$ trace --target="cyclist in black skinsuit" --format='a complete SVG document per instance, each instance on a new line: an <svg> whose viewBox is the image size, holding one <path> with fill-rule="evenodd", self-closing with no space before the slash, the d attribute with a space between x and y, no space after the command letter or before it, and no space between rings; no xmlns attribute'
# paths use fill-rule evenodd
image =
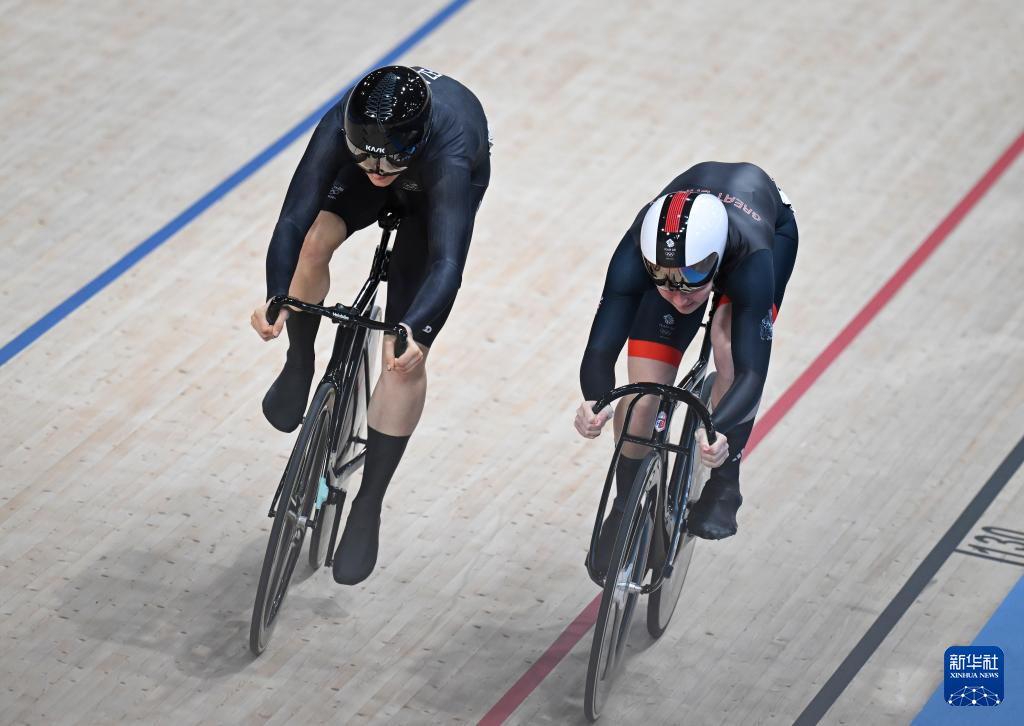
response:
<svg viewBox="0 0 1024 726"><path fill-rule="evenodd" d="M376 563L383 496L422 412L426 391L425 357L453 307L470 244L475 216L490 179L489 128L479 100L458 81L420 67L387 66L369 73L321 119L291 181L267 254L267 299L282 293L313 303L322 303L329 289L328 264L334 251L352 233L375 222L385 205L398 208L402 217L390 262L385 321L404 325L409 335L409 349L396 360L393 337L384 338L382 371L369 403L366 457L361 486L355 499L334 562L334 577L339 583L354 584L368 577ZM314 373L314 340L321 317L285 309L272 327L266 320L266 302L255 309L250 322L264 340L275 339L286 325L290 343L284 368L263 400L264 415L277 429L292 432L302 420Z"/></svg>
<svg viewBox="0 0 1024 726"><path fill-rule="evenodd" d="M712 468L710 478L688 519L691 532L709 540L731 536L737 530L736 513L742 501L739 489L740 456L752 429L768 369L774 322L796 259L798 233L792 207L771 178L759 167L746 163L703 162L689 169L670 182L655 201L643 208L614 252L579 373L585 402L578 409L575 424L580 434L593 439L614 413L607 409L595 415L590 406L615 385L614 364L624 343L629 339L629 380L673 383L682 354L700 327L712 292L720 297L711 333L717 377L712 394L713 422L722 436L710 447L702 430L698 433L703 462ZM609 519L619 518L639 466L643 448L627 444L616 471L617 493ZM638 404L630 431L639 435L650 434L657 402L648 397ZM694 223L698 206L703 216L705 238L692 240ZM700 243L706 247L682 258L675 251ZM613 542L602 538L600 552L606 560ZM615 534L617 519L603 530ZM616 417L616 434L621 431L621 416Z"/></svg>

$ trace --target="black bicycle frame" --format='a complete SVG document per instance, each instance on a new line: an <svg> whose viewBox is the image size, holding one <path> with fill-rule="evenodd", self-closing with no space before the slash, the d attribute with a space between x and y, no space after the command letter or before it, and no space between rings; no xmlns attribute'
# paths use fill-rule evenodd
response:
<svg viewBox="0 0 1024 726"><path fill-rule="evenodd" d="M400 357L407 344L407 333L403 327L374 320L370 317L380 283L387 281L387 273L391 252L389 248L391 232L397 228L400 218L393 212L387 210L380 215L379 223L383 230L381 241L376 248L369 275L351 307L339 304L329 307L312 304L286 296L276 296L271 299L266 318L271 324L275 322L281 308L285 306L325 317L339 325L327 368L318 386L329 383L335 392L331 423L329 465L335 478L339 478L360 467L365 459L365 447L346 461L333 461L343 443L338 441L344 413L349 405L348 396L356 395L355 377L359 372L359 357L352 353L361 350L366 337L371 329L396 336L395 355ZM273 518L284 480L283 475L272 502L268 516ZM365 360L364 372L366 391L369 396L369 360ZM355 442L365 444L365 440L357 438Z"/></svg>
<svg viewBox="0 0 1024 726"><path fill-rule="evenodd" d="M616 444L600 500L589 550L585 563L590 577L598 585L603 587L605 574L594 569L601 529L621 450L625 443L632 443L660 451L665 463L669 451L676 453L669 488L666 481L667 473L663 465L655 508L656 524L654 546L666 548L666 556L663 564L653 572L651 583L642 587L641 594L648 594L658 589L665 578L671 574L678 542L682 534L682 520L686 505L677 505L669 544L663 541L662 528L658 520L665 506L665 499L671 491L676 493L676 503L687 502L689 495L689 485L680 492L683 473L690 469L692 451L682 444L693 434L692 427L696 427L698 418L706 429L709 443L714 443L717 437L708 410L699 398L699 386L703 383L711 352L710 328L717 305L713 304L707 320L703 325L705 330L698 359L690 370L676 386L657 383L631 383L612 390L594 404L593 410L596 414L618 398L636 394L627 407L620 437ZM661 431L653 431L649 438L643 438L628 433L635 405L646 395L658 395L661 399L656 419L665 414L665 425ZM667 441L673 415L680 402L697 415L681 430L678 445Z"/></svg>

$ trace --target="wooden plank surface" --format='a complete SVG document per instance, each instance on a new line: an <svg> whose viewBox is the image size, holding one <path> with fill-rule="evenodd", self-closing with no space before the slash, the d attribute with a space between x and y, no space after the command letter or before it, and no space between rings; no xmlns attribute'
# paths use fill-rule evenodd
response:
<svg viewBox="0 0 1024 726"><path fill-rule="evenodd" d="M265 246L305 138L290 147L0 370L0 710L11 723L475 723L596 594L581 565L611 442L583 442L571 429L579 361L610 253L638 208L684 167L702 159L753 160L771 172L794 201L801 230L801 251L777 331L766 406L793 381L1022 131L1021 16L1012 3L777 3L745 8L656 2L605 5L475 0L401 59L454 75L479 93L495 132L493 181L481 210L459 303L431 355L428 407L386 501L379 571L361 587L339 588L326 573L299 572L269 648L258 660L247 652L248 621L270 522L263 516L292 442L264 423L258 404L283 358L283 346L262 344L247 326L248 311L262 298ZM1024 432L1024 330L1019 161L749 458L739 537L698 547L677 622L653 645L639 627L604 722L789 723L797 716ZM195 201L337 91L440 8L407 2L135 6L111 1L83 6L13 3L0 30L5 177L0 182L1 337L9 340ZM1020 576L1018 568L955 555L836 702L830 723L907 723L935 688L945 647L969 641ZM511 724L579 723L589 641L586 637L511 717ZM373 232L346 243L333 268L334 292L349 299L368 265ZM1018 472L982 521L1019 529L1024 508Z"/></svg>

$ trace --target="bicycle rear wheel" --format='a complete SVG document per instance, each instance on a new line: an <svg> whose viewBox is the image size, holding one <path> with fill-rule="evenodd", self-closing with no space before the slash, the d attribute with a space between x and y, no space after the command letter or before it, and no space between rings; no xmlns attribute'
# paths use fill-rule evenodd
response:
<svg viewBox="0 0 1024 726"><path fill-rule="evenodd" d="M589 659L584 706L587 718L591 721L598 719L616 675L624 653L630 626L647 568L647 563L653 532L653 510L658 486L663 473L662 455L652 450L644 459L630 493L609 562Z"/></svg>
<svg viewBox="0 0 1024 726"><path fill-rule="evenodd" d="M663 579L661 586L649 596L647 610L647 628L652 638L659 638L665 631L675 611L692 558L696 538L687 532L684 524L684 529L680 537L671 574ZM695 439L697 421L694 413L688 410L685 424L692 432L686 444L689 455L689 471L684 472L678 492L667 492L663 527L669 538L665 549L671 546L675 517L678 510L677 498L689 488L687 507L698 499L710 471L701 462ZM703 381L699 395L702 402L707 406L710 396L715 374L711 373Z"/></svg>
<svg viewBox="0 0 1024 726"><path fill-rule="evenodd" d="M266 647L288 588L294 567L301 551L307 525L315 503L319 482L325 471L329 450L330 421L335 392L333 385L325 383L318 387L304 421L286 469L258 585L250 629L250 649L258 656Z"/></svg>

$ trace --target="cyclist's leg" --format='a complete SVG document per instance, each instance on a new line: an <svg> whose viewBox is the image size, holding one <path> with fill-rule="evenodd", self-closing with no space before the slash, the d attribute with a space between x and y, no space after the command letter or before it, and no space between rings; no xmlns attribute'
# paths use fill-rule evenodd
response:
<svg viewBox="0 0 1024 726"><path fill-rule="evenodd" d="M429 352L435 338L447 317L450 307L439 320L431 321L422 330L412 330L413 338L425 356L422 364L406 374L396 370L388 371L381 365L379 376L369 403L367 418L369 427L391 436L408 437L413 433L422 413L426 393ZM410 307L425 277L429 263L426 232L426 218L422 214L404 218L399 229L388 272L388 297L384 320L392 324L400 322Z"/></svg>
<svg viewBox="0 0 1024 726"><path fill-rule="evenodd" d="M361 483L348 518L334 562L333 573L336 581L342 584L356 584L370 575L375 567L379 548L380 517L384 497L422 412L426 394L427 378L426 367L434 335L414 330L414 338L425 356L420 366L406 373L395 370L387 371L383 364L368 406L366 456ZM385 321L392 323L399 322L418 289L417 280L426 264L425 254L419 256L419 270L408 265L416 244L423 238L415 234L420 226L420 220L405 217L400 227L389 270L389 287ZM432 331L444 323L442 319L429 326Z"/></svg>
<svg viewBox="0 0 1024 726"><path fill-rule="evenodd" d="M670 384L674 382L682 356L699 329L706 310L706 303L693 312L685 315L680 313L653 288L644 295L631 328L628 344L627 370L630 382L653 382ZM660 400L656 397L646 395L636 404L628 433L643 437L651 434ZM621 459L633 460L637 466L646 453L646 447L630 443L623 446ZM621 434L625 416L631 398L623 398L616 407L615 428L617 438ZM618 499L624 501L633 480L627 473L620 485Z"/></svg>
<svg viewBox="0 0 1024 726"><path fill-rule="evenodd" d="M370 575L376 564L379 541L380 515L385 494L423 411L427 386L426 367L430 349L452 310L449 306L412 335L424 354L422 365L407 373L385 370L383 365L368 406L367 423L368 434L362 482L355 498L334 562L334 578L341 584L356 584ZM385 320L390 323L400 322L408 310L426 277L428 265L426 213L412 201L399 229L389 268L388 297ZM477 206L484 191L480 188Z"/></svg>
<svg viewBox="0 0 1024 726"><path fill-rule="evenodd" d="M320 304L326 297L330 287L329 263L334 253L348 236L348 228L345 220L338 214L325 208L321 210L305 236L296 267L289 289L289 296L308 302Z"/></svg>
<svg viewBox="0 0 1024 726"><path fill-rule="evenodd" d="M372 223L386 198L385 190L375 188L357 167L343 169L324 201L321 210L305 236L296 269L292 277L288 295L309 302L322 303L329 289L329 262L334 252L351 233ZM269 422L281 431L291 432L301 423L315 370L314 344L321 317L291 310L286 321L289 343L285 366L264 398L263 410Z"/></svg>
<svg viewBox="0 0 1024 726"><path fill-rule="evenodd" d="M709 480L691 513L689 521L690 530L698 536L709 539L720 539L733 535L737 530L736 514L743 500L740 490L740 466L742 453L751 434L757 410L756 406L749 418L725 433L729 442L730 456L722 466L711 470ZM776 227L773 255L775 284L773 315L773 323L777 317L795 262L798 243L798 232L792 210L787 206L780 212ZM731 313L727 299L723 297L716 312L712 332L712 341L718 378L713 391L712 401L715 405L731 384L733 367L731 352ZM729 383L720 389L718 385L725 370Z"/></svg>
<svg viewBox="0 0 1024 726"><path fill-rule="evenodd" d="M412 334L424 355L424 363L405 375L396 370L387 371L383 364L368 407L368 425L387 435L399 437L411 436L421 416L427 388L427 361L431 347L442 329L452 309L451 303ZM388 298L384 321L394 324L402 321L426 280L429 271L428 222L428 211L425 200L415 193L404 194L403 205L408 212L399 229L389 268ZM473 202L474 215L482 200L486 187L474 185L472 189L475 196ZM466 233L471 238L473 231L473 220Z"/></svg>
<svg viewBox="0 0 1024 726"><path fill-rule="evenodd" d="M431 333L414 330L414 338L424 354L424 361L411 372L388 371L382 366L368 406L366 456L361 484L352 505L333 565L334 579L341 584L357 584L370 575L376 564L379 547L380 516L384 497L422 412L425 399L430 345L444 322L444 318L430 323ZM425 240L415 233L420 227L420 220L405 217L400 227L389 270L389 287L385 321L392 323L399 322L413 299L426 266ZM410 258L419 256L419 270L409 265ZM422 255L414 255L417 244L423 249Z"/></svg>
<svg viewBox="0 0 1024 726"><path fill-rule="evenodd" d="M653 289L646 293L638 309L629 337L627 367L630 382L651 382L673 384L682 356L699 329L706 309L706 303L689 315L680 314ZM597 566L602 570L610 555L625 503L647 448L626 442L616 465L616 493L599 541ZM628 433L646 438L651 435L660 401L657 397L646 396L635 405ZM614 423L617 440L622 433L626 411L633 398L627 396L617 403Z"/></svg>
<svg viewBox="0 0 1024 726"><path fill-rule="evenodd" d="M415 429L422 413L427 387L427 365L431 348L451 312L452 305L448 305L432 320L426 322L420 329L412 331L413 338L424 355L423 363L407 374L396 370L388 371L382 366L369 403L367 418L369 426L390 436L409 437ZM388 295L384 321L391 324L400 323L412 305L426 279L429 270L428 221L424 201L410 194L405 197L405 206L408 211L399 228L388 271ZM468 232L472 235L472 224Z"/></svg>

